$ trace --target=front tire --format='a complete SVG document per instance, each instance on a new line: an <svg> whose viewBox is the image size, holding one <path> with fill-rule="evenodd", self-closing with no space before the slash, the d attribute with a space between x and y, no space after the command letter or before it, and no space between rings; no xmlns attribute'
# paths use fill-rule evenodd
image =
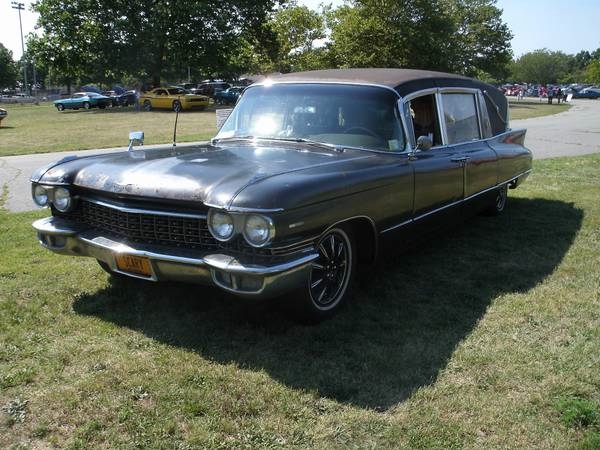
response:
<svg viewBox="0 0 600 450"><path fill-rule="evenodd" d="M312 262L311 269L306 285L297 292L295 300L296 311L302 320L312 323L316 323L328 318L335 314L345 302L354 273L356 262L355 247L351 231L343 227L336 227L327 231L319 240L317 244L318 258Z"/></svg>
<svg viewBox="0 0 600 450"><path fill-rule="evenodd" d="M91 108L91 104L89 102L85 102L83 103L83 107L85 110L89 110Z"/></svg>
<svg viewBox="0 0 600 450"><path fill-rule="evenodd" d="M174 100L172 106L173 111L177 112L181 112L182 108L181 102L177 100Z"/></svg>
<svg viewBox="0 0 600 450"><path fill-rule="evenodd" d="M59 104L56 105L57 110L61 112L64 111L65 108L64 105L59 103Z"/></svg>
<svg viewBox="0 0 600 450"><path fill-rule="evenodd" d="M150 101L149 100L145 100L143 103L144 110L147 111L151 111L152 109L152 105Z"/></svg>

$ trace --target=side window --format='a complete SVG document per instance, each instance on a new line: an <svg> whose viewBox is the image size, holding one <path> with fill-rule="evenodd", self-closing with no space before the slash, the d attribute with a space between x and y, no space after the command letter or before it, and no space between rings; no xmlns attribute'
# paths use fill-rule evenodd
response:
<svg viewBox="0 0 600 450"><path fill-rule="evenodd" d="M480 111L480 119L482 126L483 138L489 138L493 135L490 118L488 112L486 102L484 96L481 91L478 92Z"/></svg>
<svg viewBox="0 0 600 450"><path fill-rule="evenodd" d="M442 143L437 112L436 102L434 93L430 95L426 95L412 99L408 104L412 121L415 141L421 136L429 136L432 140L434 146L441 145Z"/></svg>
<svg viewBox="0 0 600 450"><path fill-rule="evenodd" d="M443 108L444 118L448 140L448 144L451 144L473 140L481 138L480 137L475 97L473 94L453 93L443 94Z"/></svg>

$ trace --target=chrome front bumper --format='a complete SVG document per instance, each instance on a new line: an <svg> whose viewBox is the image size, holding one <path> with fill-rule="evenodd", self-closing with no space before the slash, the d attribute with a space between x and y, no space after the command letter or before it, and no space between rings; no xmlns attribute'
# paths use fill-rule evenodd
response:
<svg viewBox="0 0 600 450"><path fill-rule="evenodd" d="M49 217L35 221L32 225L37 232L39 243L53 252L66 255L91 257L104 262L112 271L133 277L153 281L164 281L169 280L214 285L240 296L266 298L273 297L300 286L307 282L312 262L319 256L313 247L287 256L267 257L236 255L225 252L218 253L184 249L168 249L141 244L134 247L112 240L91 229L79 228L60 218ZM151 275L147 277L117 269L116 256L121 254L144 257L150 261Z"/></svg>

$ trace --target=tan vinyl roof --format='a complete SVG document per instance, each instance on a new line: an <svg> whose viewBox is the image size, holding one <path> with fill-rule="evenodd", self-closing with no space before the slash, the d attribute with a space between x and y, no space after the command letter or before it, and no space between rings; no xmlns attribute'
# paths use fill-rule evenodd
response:
<svg viewBox="0 0 600 450"><path fill-rule="evenodd" d="M351 82L382 85L394 88L402 84L413 81L429 79L452 79L471 80L469 78L458 75L440 72L422 70L406 69L384 68L357 68L353 69L333 69L312 71L291 73L279 76L271 77L275 81L292 81Z"/></svg>

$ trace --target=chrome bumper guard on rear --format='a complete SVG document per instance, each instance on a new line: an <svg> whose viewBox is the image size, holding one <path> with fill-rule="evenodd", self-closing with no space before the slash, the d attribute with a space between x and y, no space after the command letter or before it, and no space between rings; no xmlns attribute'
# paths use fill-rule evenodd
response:
<svg viewBox="0 0 600 450"><path fill-rule="evenodd" d="M268 257L247 256L228 253L202 252L184 249L168 249L140 244L133 247L113 240L100 234L92 229L75 227L65 220L53 216L35 221L32 225L37 232L40 244L55 253L67 255L92 257L107 264L112 271L141 279L155 281L164 281L168 280L206 284L213 284L225 290L241 296L266 298L273 297L300 286L307 281L312 262L319 256L313 247L286 256ZM151 273L148 277L117 269L116 256L120 254L143 257L150 261Z"/></svg>

